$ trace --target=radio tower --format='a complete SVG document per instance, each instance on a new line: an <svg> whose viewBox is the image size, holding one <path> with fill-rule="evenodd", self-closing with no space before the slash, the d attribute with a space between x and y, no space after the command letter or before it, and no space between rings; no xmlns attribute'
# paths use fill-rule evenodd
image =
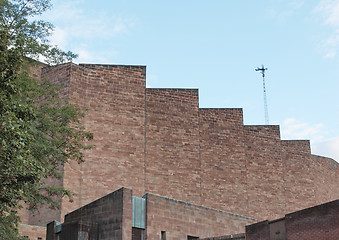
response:
<svg viewBox="0 0 339 240"><path fill-rule="evenodd" d="M264 103L265 119L265 124L268 125L269 125L269 117L268 113L267 98L266 94L265 79L265 71L268 69L263 67L265 66L263 64L261 68L254 69L257 71L260 71L262 73L263 81L263 87Z"/></svg>

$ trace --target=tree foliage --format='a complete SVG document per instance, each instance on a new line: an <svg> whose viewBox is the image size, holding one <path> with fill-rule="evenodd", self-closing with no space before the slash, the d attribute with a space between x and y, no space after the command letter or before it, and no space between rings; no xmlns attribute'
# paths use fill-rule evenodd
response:
<svg viewBox="0 0 339 240"><path fill-rule="evenodd" d="M82 150L88 148L84 141L91 139L92 135L80 127L79 120L84 115L78 107L60 99L58 95L58 88L45 79L37 80L32 77L29 71L38 62L34 61L41 58L48 64L57 64L72 60L76 55L70 52L65 52L50 44L47 39L54 27L48 22L35 20L38 16L51 7L50 0L0 0L0 69L1 73L0 78L0 235L4 239L16 239L18 218L17 211L23 203L34 209L40 203L48 203L53 207L57 206L52 197L57 196L62 197L71 193L61 187L54 187L45 185L43 179L50 177L61 178L58 167L71 159L82 161Z"/></svg>

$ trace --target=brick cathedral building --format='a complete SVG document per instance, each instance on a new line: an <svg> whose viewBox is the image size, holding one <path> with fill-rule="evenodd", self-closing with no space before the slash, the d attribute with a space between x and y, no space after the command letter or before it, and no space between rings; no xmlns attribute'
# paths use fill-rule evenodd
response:
<svg viewBox="0 0 339 240"><path fill-rule="evenodd" d="M56 211L43 206L35 214L22 209L20 231L31 239L45 239L46 224L54 220L63 222L65 215L106 195L124 193L128 204L133 203L132 199L145 199L148 209L158 209L147 214L143 233L147 239L162 239L165 232L167 239L185 239L189 236L202 238L233 234L245 231L245 225L267 219L272 220L285 216L285 214L334 200L339 198L339 164L332 159L311 154L309 140L281 140L279 126L271 125L244 125L242 108L199 108L198 89L162 89L146 88L146 66L79 64L69 63L52 67L44 65L34 71L39 78L47 78L54 82L62 85L61 97L66 98L86 110L86 115L82 122L86 129L94 133L93 149L85 152L85 162L80 164L71 161L62 168L64 176L61 182L51 180L51 184L61 185L73 192L74 196L72 203L67 199L60 199L61 208ZM109 239L131 239L132 229L127 229L123 236ZM132 211L133 205L125 211ZM181 226L192 226L187 228Z"/></svg>

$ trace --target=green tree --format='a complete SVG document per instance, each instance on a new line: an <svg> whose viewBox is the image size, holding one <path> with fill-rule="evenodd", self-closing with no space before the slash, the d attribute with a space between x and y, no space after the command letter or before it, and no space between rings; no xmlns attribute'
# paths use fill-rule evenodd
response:
<svg viewBox="0 0 339 240"><path fill-rule="evenodd" d="M54 27L49 23L44 21L30 20L35 18L51 7L50 0L0 0L0 69L1 73L0 78L0 239L17 239L17 226L19 219L17 212L23 202L33 209L39 204L49 204L53 207L57 207L57 203L53 200L53 196L63 197L71 195L67 190L61 187L54 187L46 185L42 179L53 177L58 178L62 177L58 167L71 159L83 161L82 150L89 148L84 141L92 139L92 134L83 130L79 123L83 113L79 108L58 97L58 88L45 79L37 80L32 77L29 70L37 64L36 60L42 57L47 64L57 64L72 60L76 55L70 52L64 52L55 46L51 46L47 39Z"/></svg>

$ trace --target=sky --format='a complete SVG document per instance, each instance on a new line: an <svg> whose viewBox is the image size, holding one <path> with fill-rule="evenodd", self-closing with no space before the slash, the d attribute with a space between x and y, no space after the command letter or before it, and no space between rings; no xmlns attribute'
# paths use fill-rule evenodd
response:
<svg viewBox="0 0 339 240"><path fill-rule="evenodd" d="M199 88L199 107L204 108L243 108L245 125L265 125L264 103L262 77L255 69L263 64L267 69L265 79L266 83L269 124L280 125L282 139L304 139L311 140L311 150L313 154L331 157L339 162L339 0L241 0L237 1L225 0L173 0L169 1L143 0L51 0L53 8L40 17L54 24L55 28L50 40L52 44L79 54L76 63L120 64L127 65L147 65L147 87L156 88Z"/></svg>

